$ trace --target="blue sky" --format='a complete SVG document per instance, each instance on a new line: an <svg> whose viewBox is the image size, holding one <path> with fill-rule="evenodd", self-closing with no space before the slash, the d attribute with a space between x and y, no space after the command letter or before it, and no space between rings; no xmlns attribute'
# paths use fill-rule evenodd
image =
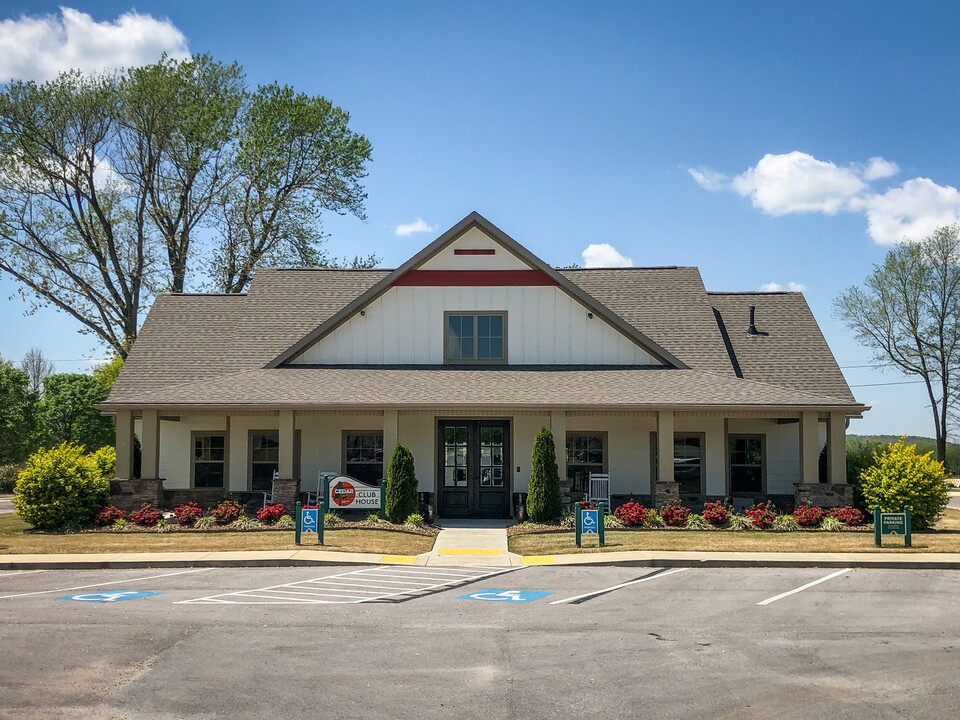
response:
<svg viewBox="0 0 960 720"><path fill-rule="evenodd" d="M477 210L551 264L584 263L583 251L594 244L601 262L631 260L634 265L697 265L710 290L756 290L769 283L800 285L858 399L875 407L850 432L934 434L921 385L875 385L904 381L902 375L865 368L870 356L831 315L831 301L843 288L861 281L896 239L960 218L958 104L960 6L948 2L648 3L476 2L272 2L72 2L73 13L47 2L0 2L0 75L39 76L60 64L126 62L167 47L242 63L252 84L277 80L312 94L322 94L352 113L352 126L372 140L366 223L349 216L324 219L334 255L378 253L387 267L396 266L470 211ZM38 346L64 371L84 369L104 352L67 317L48 310L26 319L13 282L0 278L0 357L18 360L29 347ZM397 227L418 222L432 230L398 236Z"/></svg>

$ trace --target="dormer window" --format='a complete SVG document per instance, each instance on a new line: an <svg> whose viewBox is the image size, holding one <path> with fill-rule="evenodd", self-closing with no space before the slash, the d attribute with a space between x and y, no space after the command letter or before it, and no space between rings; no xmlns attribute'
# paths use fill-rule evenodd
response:
<svg viewBox="0 0 960 720"><path fill-rule="evenodd" d="M444 359L446 363L506 363L505 313L450 313L445 313L445 348Z"/></svg>

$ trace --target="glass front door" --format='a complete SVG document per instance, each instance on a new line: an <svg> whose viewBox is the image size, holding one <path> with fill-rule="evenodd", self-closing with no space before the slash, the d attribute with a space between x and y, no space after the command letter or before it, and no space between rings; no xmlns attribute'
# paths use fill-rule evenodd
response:
<svg viewBox="0 0 960 720"><path fill-rule="evenodd" d="M441 517L461 517L498 518L509 517L509 468L509 421L441 420L438 424L438 483L439 497L438 510Z"/></svg>

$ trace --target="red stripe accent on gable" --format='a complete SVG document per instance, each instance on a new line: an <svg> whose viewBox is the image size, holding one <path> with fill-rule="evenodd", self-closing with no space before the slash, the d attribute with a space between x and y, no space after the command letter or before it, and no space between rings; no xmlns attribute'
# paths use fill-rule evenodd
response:
<svg viewBox="0 0 960 720"><path fill-rule="evenodd" d="M540 270L410 270L393 282L393 286L554 286L558 284L555 280Z"/></svg>
<svg viewBox="0 0 960 720"><path fill-rule="evenodd" d="M484 249L480 248L476 249L462 248L454 249L454 255L495 255L495 249L491 248Z"/></svg>

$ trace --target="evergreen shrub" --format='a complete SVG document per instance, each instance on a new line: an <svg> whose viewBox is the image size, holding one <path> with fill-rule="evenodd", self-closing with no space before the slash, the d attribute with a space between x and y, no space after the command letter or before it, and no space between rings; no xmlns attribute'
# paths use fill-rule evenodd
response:
<svg viewBox="0 0 960 720"><path fill-rule="evenodd" d="M398 444L395 449L388 468L386 484L385 514L392 522L401 523L418 510L418 483L415 472L415 465L413 456L410 450L402 445Z"/></svg>
<svg viewBox="0 0 960 720"><path fill-rule="evenodd" d="M557 521L563 512L555 445L552 432L543 427L536 437L532 454L531 474L527 499L527 510L529 518L536 523Z"/></svg>
<svg viewBox="0 0 960 720"><path fill-rule="evenodd" d="M932 458L932 453L918 454L915 445L907 445L902 439L882 449L875 456L874 464L861 474L861 490L870 510L879 505L881 512L900 512L904 505L910 505L912 530L927 529L938 521L948 503L948 493L944 478L944 469L941 463Z"/></svg>
<svg viewBox="0 0 960 720"><path fill-rule="evenodd" d="M98 511L107 505L110 497L109 476L103 473L103 462L95 455L85 453L82 446L65 443L51 449L38 451L29 457L25 468L19 475L15 488L14 504L21 519L36 528L76 527L91 522Z"/></svg>

